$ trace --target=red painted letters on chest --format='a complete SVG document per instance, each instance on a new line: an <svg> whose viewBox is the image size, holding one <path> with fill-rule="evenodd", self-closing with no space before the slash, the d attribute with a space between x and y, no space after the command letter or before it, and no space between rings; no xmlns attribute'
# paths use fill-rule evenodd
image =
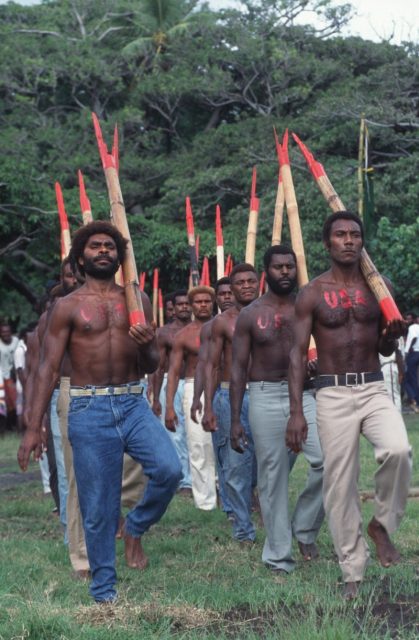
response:
<svg viewBox="0 0 419 640"><path fill-rule="evenodd" d="M342 289L337 292L335 291L324 291L323 296L326 303L329 307L333 309L339 307L346 309L353 307L355 305L366 305L366 301L362 294L361 290L356 290L353 300L351 298L348 294L347 289Z"/></svg>

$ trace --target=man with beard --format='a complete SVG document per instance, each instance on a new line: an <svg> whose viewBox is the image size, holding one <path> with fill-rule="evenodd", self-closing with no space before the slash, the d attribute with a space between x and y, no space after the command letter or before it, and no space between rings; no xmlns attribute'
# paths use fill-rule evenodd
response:
<svg viewBox="0 0 419 640"><path fill-rule="evenodd" d="M243 453L249 445L247 434L240 418L242 404L248 374L249 386L249 420L255 448L258 472L258 492L266 535L262 559L269 569L288 573L294 569L295 562L292 556L292 535L297 539L300 551L306 560L311 560L318 555L315 541L324 516L322 501L322 485L323 463L315 419L315 400L309 391L304 391L304 412L308 425L308 436L302 448L304 455L310 466L307 483L297 502L291 523L288 510L288 488L289 474L295 460L289 453L285 441L285 434L289 410L289 399L287 375L290 351L294 340L295 315L294 310L297 267L295 253L286 245L276 245L267 250L264 256L264 264L269 291L252 304L242 310L237 320L233 342L233 362L230 387L231 415L231 445L236 452Z"/></svg>
<svg viewBox="0 0 419 640"><path fill-rule="evenodd" d="M158 365L158 354L150 302L146 295L141 293L147 323L130 326L123 289L116 285L114 276L126 253L126 240L110 222L96 221L81 228L73 237L72 252L75 261L86 281L82 287L56 302L49 321L38 378L38 392L33 402L31 420L18 452L18 460L22 469L26 470L31 452L38 458L41 452L41 420L59 375L64 351L68 349L71 365L71 377L69 423L69 437L73 450L73 459L92 580L89 592L97 602L110 602L116 599L115 538L119 520L122 470L124 450L141 465L149 479L143 499L128 513L125 525L125 558L130 567L143 569L147 562L139 538L162 516L175 492L181 477L180 464L168 434L149 407L138 380L139 369L152 373Z"/></svg>
<svg viewBox="0 0 419 640"><path fill-rule="evenodd" d="M157 330L157 340L160 356L159 365L153 376L153 400L152 409L155 415L163 421L165 417L166 403L167 373L175 335L191 322L191 308L186 290L180 290L171 295L171 300L173 304L174 316L170 322ZM183 476L179 486L179 491L191 493L192 484L190 471L188 450L185 425L185 417L183 411L184 371L181 371L178 385L174 399L174 406L178 421L175 431L169 432L181 463Z"/></svg>
<svg viewBox="0 0 419 640"><path fill-rule="evenodd" d="M181 372L184 371L185 379L183 402L192 482L192 490L195 506L203 510L210 510L216 508L215 466L211 435L203 430L200 423L196 424L192 421L190 413L194 390L194 377L197 364L200 345L200 335L203 325L211 319L214 300L214 290L206 286L197 286L189 290L188 297L195 320L179 331L175 337L170 358L167 386L165 423L168 430L175 431L178 420L174 406L174 399Z"/></svg>
<svg viewBox="0 0 419 640"><path fill-rule="evenodd" d="M287 429L287 443L295 452L304 446L307 427L301 404L302 389L307 349L311 332L316 340L318 354L317 399L317 418L324 459L324 503L335 548L345 584L343 594L346 599L356 598L369 558L369 551L364 537L358 488L359 464L359 442L361 433L372 445L378 466L375 476L376 492L373 516L366 530L376 546L377 557L384 568L399 563L400 557L390 538L401 520L407 500L411 471L411 452L403 419L389 397L380 370L379 353L386 356L394 351L397 339L405 332L405 323L397 319L385 323L379 305L368 287L360 267L361 254L364 243L363 223L357 215L345 210L329 215L323 226L323 241L331 259L331 268L316 278L300 291L296 304L296 319L295 344L291 352L289 376L290 383L291 415Z"/></svg>
<svg viewBox="0 0 419 640"><path fill-rule="evenodd" d="M254 301L259 295L259 281L254 267L246 262L235 266L230 275L231 289L235 300L232 306L212 321L207 363L205 371L205 409L202 422L204 429L217 434L216 455L223 473L227 498L233 517L233 537L241 543L255 542L255 528L251 519L252 499L252 489L256 475L256 462L253 441L248 419L248 392L244 393L240 416L245 431L247 446L243 453L239 453L230 447L231 410L229 398L229 391L232 361L232 342L236 324L242 309ZM218 378L220 378L220 383L217 389Z"/></svg>
<svg viewBox="0 0 419 640"><path fill-rule="evenodd" d="M213 318L202 326L200 337L200 345L194 379L194 394L191 409L191 418L196 424L200 424L201 418L197 416L197 413L202 414L202 406L201 398L204 392L205 369L207 364L212 322L216 319ZM224 511L229 519L233 518L232 510L227 497L225 485L224 473L217 453L219 445L218 431L213 431L211 434L214 450L216 467L217 471L219 496L222 510ZM229 277L225 276L217 280L214 288L215 292L215 300L219 310L223 312L234 305L230 281Z"/></svg>

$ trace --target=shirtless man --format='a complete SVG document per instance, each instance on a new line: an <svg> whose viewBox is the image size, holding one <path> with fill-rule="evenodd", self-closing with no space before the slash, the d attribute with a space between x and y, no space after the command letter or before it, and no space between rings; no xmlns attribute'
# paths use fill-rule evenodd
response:
<svg viewBox="0 0 419 640"><path fill-rule="evenodd" d="M205 409L202 423L205 430L217 433L218 439L216 454L223 472L227 497L233 516L233 537L243 543L254 542L256 533L251 517L252 501L252 488L256 475L256 462L253 441L248 418L248 393L244 393L241 409L241 422L244 426L248 445L243 453L239 453L230 447L231 411L229 393L232 359L232 342L236 324L241 310L255 300L259 294L259 281L254 266L243 263L235 266L230 275L231 288L234 296L234 305L212 320L208 358L205 373ZM214 397L219 377L220 384Z"/></svg>
<svg viewBox="0 0 419 640"><path fill-rule="evenodd" d="M171 294L167 294L164 298L164 316L166 324L169 324L174 320L175 316L175 312L174 305L175 307L174 298L174 293L169 293Z"/></svg>
<svg viewBox="0 0 419 640"><path fill-rule="evenodd" d="M378 559L384 567L397 563L400 557L389 537L399 525L406 503L411 473L411 454L403 419L388 396L380 369L379 354L388 355L394 351L396 339L404 332L404 322L395 321L385 324L378 304L367 285L360 270L360 258L364 240L362 222L356 215L348 212L338 212L328 217L323 228L323 241L331 259L331 268L304 287L297 297L295 343L290 359L291 416L287 428L287 443L295 452L300 449L306 437L307 427L301 404L302 389L310 332L315 337L318 352L317 403L317 421L324 458L324 502L334 544L345 583L343 594L348 600L356 597L369 557L368 547L362 533L361 509L357 484L359 472L359 437L361 432L373 446L376 461L379 465L375 477L376 488L375 513L368 526L368 533L375 544Z"/></svg>
<svg viewBox="0 0 419 640"><path fill-rule="evenodd" d="M97 602L111 602L116 598L115 539L119 521L122 468L124 450L140 463L149 479L143 500L128 513L125 526L125 554L128 566L142 569L147 563L139 538L162 516L175 492L181 477L180 464L168 434L151 410L137 381L139 368L147 372L154 371L158 363L158 354L150 302L146 295L141 293L147 322L129 327L124 290L115 284L114 275L125 255L126 241L110 222L96 221L83 227L74 235L72 249L74 259L87 280L81 288L56 302L49 321L38 377L38 392L34 397L30 423L20 446L18 460L22 470L26 470L31 452L38 458L41 454L41 420L60 373L60 365L67 348L71 363L69 433L92 580L89 592Z"/></svg>
<svg viewBox="0 0 419 640"><path fill-rule="evenodd" d="M192 491L196 507L205 510L210 510L216 508L215 466L211 435L203 430L200 424L196 424L191 420L190 412L193 396L195 371L197 364L200 345L200 334L203 324L211 319L214 300L214 290L206 286L198 286L191 289L188 294L195 320L179 331L175 337L170 358L167 386L165 423L168 430L175 431L178 420L174 406L174 399L179 380L183 367L185 372L185 379L183 403L186 427L192 483Z"/></svg>
<svg viewBox="0 0 419 640"><path fill-rule="evenodd" d="M171 295L171 300L173 304L174 314L173 318L168 324L157 330L157 340L160 356L159 365L153 376L153 400L152 409L154 413L164 424L166 404L167 372L175 335L191 322L191 308L186 290L180 290ZM183 409L184 372L181 372L174 400L175 411L178 418L176 430L169 432L181 463L183 477L179 485L179 491L191 493L192 484L189 463L189 458Z"/></svg>
<svg viewBox="0 0 419 640"><path fill-rule="evenodd" d="M197 417L197 412L202 414L202 404L201 399L204 389L205 370L208 358L208 354L211 331L212 324L215 318L213 318L202 326L200 337L200 346L194 380L194 394L191 409L191 418L196 424L200 424L200 418ZM211 432L212 441L213 443L218 480L219 496L222 510L226 513L228 518L233 518L232 509L227 496L225 485L224 473L218 455L219 439L219 430ZM220 311L223 312L234 304L229 277L222 277L215 283L215 297L216 303Z"/></svg>
<svg viewBox="0 0 419 640"><path fill-rule="evenodd" d="M295 323L294 305L297 274L295 253L286 245L277 245L268 249L264 256L264 265L269 291L241 312L237 322L233 342L233 364L230 389L231 411L231 446L240 453L249 446L246 431L241 421L241 406L246 384L246 375L249 364L249 419L257 458L259 498L266 535L262 556L262 560L270 570L289 573L295 568L295 562L292 556L292 535L297 539L301 553L307 561L318 556L315 541L324 516L322 501L322 476L323 468L322 455L315 420L315 401L309 390L304 393L304 412L309 424L309 434L303 448L304 455L310 466L306 485L297 502L291 523L288 508L288 490L289 474L295 460L294 456L290 456L285 443L285 432L289 409L289 400L287 376L290 351L293 343Z"/></svg>

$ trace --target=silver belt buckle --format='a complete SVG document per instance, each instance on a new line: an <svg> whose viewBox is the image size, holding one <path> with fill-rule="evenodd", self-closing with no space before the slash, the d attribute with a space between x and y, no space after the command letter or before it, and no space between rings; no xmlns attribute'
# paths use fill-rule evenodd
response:
<svg viewBox="0 0 419 640"><path fill-rule="evenodd" d="M346 376L345 381L345 385L349 387L354 387L358 386L358 374L356 373L346 373L345 376Z"/></svg>

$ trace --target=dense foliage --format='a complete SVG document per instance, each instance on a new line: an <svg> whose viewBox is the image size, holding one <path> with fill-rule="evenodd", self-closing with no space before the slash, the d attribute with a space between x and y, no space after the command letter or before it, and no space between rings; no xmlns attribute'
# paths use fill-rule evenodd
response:
<svg viewBox="0 0 419 640"><path fill-rule="evenodd" d="M216 203L221 204L226 249L236 261L243 260L252 165L258 166L258 194L261 199L257 262L270 241L278 172L272 129L289 127L304 139L324 165L345 206L357 210L357 160L360 115L365 114L371 136L376 211L367 248L379 268L394 281L401 309L416 305L419 294L417 271L418 206L418 57L412 42L399 46L340 37L339 30L350 10L347 4L333 9L328 0L246 0L244 10L214 11L196 0L45 0L41 5L26 7L11 3L0 7L0 99L2 138L0 162L1 313L25 323L47 280L56 274L59 261L59 231L53 185L55 180L61 181L72 230L82 223L78 201L77 168L82 168L95 217L107 217L109 205L91 122L92 109L101 118L105 136L110 143L114 122L119 123L121 163L120 177L139 269L150 272L159 266L164 292L186 284L188 259L184 218L184 196L191 196L197 230L201 237L201 253L211 256L212 276L215 272L214 212ZM310 275L316 275L326 267L327 259L320 241L321 224L328 210L295 146L290 150ZM311 9L323 16L323 29L295 25L295 17Z"/></svg>

